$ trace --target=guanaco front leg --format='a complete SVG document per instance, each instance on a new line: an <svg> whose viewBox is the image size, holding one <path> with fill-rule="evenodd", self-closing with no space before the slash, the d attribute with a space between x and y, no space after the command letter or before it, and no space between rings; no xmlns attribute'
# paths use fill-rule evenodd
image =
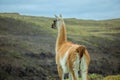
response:
<svg viewBox="0 0 120 80"><path fill-rule="evenodd" d="M57 67L60 80L64 80L64 76L63 71L60 65L57 66Z"/></svg>

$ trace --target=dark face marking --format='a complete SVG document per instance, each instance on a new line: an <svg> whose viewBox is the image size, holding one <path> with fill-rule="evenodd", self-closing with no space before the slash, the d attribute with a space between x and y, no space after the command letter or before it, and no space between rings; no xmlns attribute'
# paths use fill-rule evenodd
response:
<svg viewBox="0 0 120 80"><path fill-rule="evenodd" d="M51 26L51 28L55 29L57 26L56 27L57 20L53 20L53 22Z"/></svg>

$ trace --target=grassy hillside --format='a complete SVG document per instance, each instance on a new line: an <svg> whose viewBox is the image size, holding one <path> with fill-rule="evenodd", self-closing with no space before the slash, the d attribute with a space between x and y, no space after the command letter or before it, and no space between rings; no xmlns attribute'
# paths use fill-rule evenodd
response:
<svg viewBox="0 0 120 80"><path fill-rule="evenodd" d="M51 26L53 18L43 17L28 16L17 14L19 13L0 13L0 80L14 80L18 79L21 80L25 79L29 80L31 79L36 80L40 79L51 80L55 79L56 80L58 77L55 63L54 59L55 53L54 47L55 49L55 43L57 35L57 30L51 29ZM98 21L90 20L83 20L72 18L68 18L70 19L65 19L65 21L67 29L68 40L78 44L82 44L86 46L89 52L91 57L91 61L89 69L89 73L95 73L99 74L103 76L118 74L120 74L120 23L120 19L102 20Z"/></svg>

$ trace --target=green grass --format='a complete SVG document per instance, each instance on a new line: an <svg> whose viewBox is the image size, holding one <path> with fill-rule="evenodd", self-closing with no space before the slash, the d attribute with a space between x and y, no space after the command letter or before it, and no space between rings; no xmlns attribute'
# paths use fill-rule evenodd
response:
<svg viewBox="0 0 120 80"><path fill-rule="evenodd" d="M120 74L118 75L111 75L107 76L102 80L120 80Z"/></svg>
<svg viewBox="0 0 120 80"><path fill-rule="evenodd" d="M103 80L103 76L98 74L89 74L88 76L88 80ZM80 80L82 80L82 78L77 79ZM70 79L65 79L68 80Z"/></svg>
<svg viewBox="0 0 120 80"><path fill-rule="evenodd" d="M120 75L111 75L104 77L102 75L96 74L89 74L88 79L89 80L119 80L120 79ZM77 79L80 80L82 80L82 78ZM68 80L70 79L65 79Z"/></svg>

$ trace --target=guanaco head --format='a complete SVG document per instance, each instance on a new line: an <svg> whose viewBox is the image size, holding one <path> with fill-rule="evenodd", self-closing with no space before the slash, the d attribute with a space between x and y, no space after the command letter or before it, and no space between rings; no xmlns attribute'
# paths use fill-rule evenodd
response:
<svg viewBox="0 0 120 80"><path fill-rule="evenodd" d="M56 18L54 19L52 24L51 27L51 28L55 29L61 27L64 22L62 16L63 15L57 16L55 15Z"/></svg>

